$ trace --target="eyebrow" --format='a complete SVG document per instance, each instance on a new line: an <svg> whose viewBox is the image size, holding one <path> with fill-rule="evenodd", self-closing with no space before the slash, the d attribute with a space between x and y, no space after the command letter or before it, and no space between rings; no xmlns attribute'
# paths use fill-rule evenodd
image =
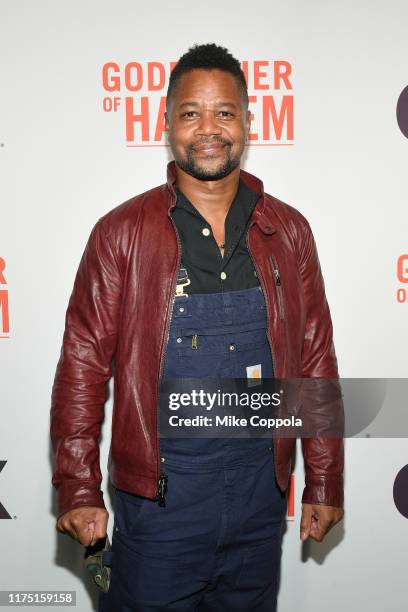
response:
<svg viewBox="0 0 408 612"><path fill-rule="evenodd" d="M229 107L235 109L237 108L236 104L232 103L234 102L221 101L221 102L214 103L217 108L222 107ZM178 107L180 110L185 107L198 107L201 105L197 102L193 101L186 101L179 105Z"/></svg>

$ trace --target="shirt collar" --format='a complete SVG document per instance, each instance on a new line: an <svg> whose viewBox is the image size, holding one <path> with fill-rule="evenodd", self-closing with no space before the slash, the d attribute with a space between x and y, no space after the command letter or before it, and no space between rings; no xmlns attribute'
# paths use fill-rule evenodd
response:
<svg viewBox="0 0 408 612"><path fill-rule="evenodd" d="M269 235L275 232L276 228L271 223L270 219L266 216L265 211L266 202L263 183L259 178L252 174L241 169L240 170L240 177L247 187L256 192L259 196L253 212L253 221L258 224L263 233ZM168 215L171 216L171 211L176 205L177 196L176 191L176 165L174 160L167 163L167 181L166 186L170 194L170 199L168 202Z"/></svg>
<svg viewBox="0 0 408 612"><path fill-rule="evenodd" d="M237 192L227 214L226 221L226 230L232 227L239 227L239 230L242 230L252 213L256 203L261 195L253 191L246 185L244 181L240 178ZM181 208L194 215L200 218L206 224L208 223L197 209L176 185L175 190L177 198L176 207Z"/></svg>

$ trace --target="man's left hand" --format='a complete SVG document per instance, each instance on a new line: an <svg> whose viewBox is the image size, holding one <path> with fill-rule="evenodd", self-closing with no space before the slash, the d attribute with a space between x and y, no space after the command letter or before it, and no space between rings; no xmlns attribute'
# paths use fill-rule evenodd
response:
<svg viewBox="0 0 408 612"><path fill-rule="evenodd" d="M322 541L328 531L343 518L344 513L343 508L318 504L310 504L302 503L302 514L300 528L300 537L303 542L309 537L310 537L318 542Z"/></svg>

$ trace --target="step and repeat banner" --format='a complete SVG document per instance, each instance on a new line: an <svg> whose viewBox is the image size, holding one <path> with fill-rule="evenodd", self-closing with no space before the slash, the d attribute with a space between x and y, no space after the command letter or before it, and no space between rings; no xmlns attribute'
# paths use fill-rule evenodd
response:
<svg viewBox="0 0 408 612"><path fill-rule="evenodd" d="M370 380L362 402L388 406L382 421L392 422L394 411L403 412L408 403L404 392L392 396L392 381L408 378L408 84L406 27L408 7L405 1L281 2L165 2L49 1L0 0L0 54L2 66L2 92L0 98L0 408L0 591L74 592L76 607L82 612L96 610L97 594L83 565L83 547L55 530L56 498L51 483L52 467L49 422L51 388L62 341L65 313L79 261L93 225L103 214L133 196L166 181L166 163L171 159L163 118L169 73L179 57L194 43L214 42L227 47L241 62L248 83L252 128L242 167L263 179L266 191L298 209L309 221L315 235L332 317L340 375L345 378ZM291 483L283 551L278 611L283 612L406 611L408 550L408 432L399 426L371 429L364 423L346 440L345 517L320 544L310 540L303 544L298 538L304 475L299 441ZM112 412L112 380L101 441L104 498L111 512L112 490L107 471ZM54 599L54 605L68 605L70 600ZM27 601L26 609L39 609Z"/></svg>

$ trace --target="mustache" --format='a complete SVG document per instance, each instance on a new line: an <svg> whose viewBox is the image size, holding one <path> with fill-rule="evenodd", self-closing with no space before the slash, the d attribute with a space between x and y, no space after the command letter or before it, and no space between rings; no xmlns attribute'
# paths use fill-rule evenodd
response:
<svg viewBox="0 0 408 612"><path fill-rule="evenodd" d="M210 145L214 143L219 143L228 146L232 146L232 142L226 139L217 137L217 138L206 139L202 139L196 142L189 145L188 147L189 149L193 149L198 146L205 145Z"/></svg>

